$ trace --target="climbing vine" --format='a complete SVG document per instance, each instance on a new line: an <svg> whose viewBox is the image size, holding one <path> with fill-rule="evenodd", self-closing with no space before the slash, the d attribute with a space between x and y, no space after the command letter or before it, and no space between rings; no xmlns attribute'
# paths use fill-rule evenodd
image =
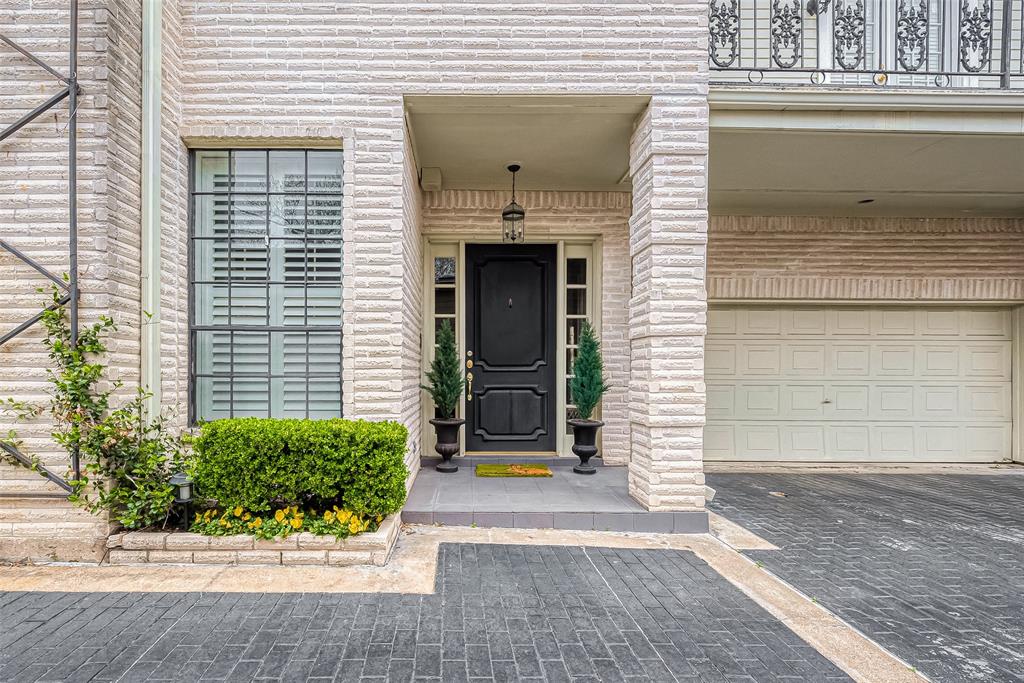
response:
<svg viewBox="0 0 1024 683"><path fill-rule="evenodd" d="M110 316L100 316L98 321L79 330L77 341L72 344L69 317L55 287L52 306L43 311L41 321L46 333L44 341L51 363L46 375L50 384L49 400L44 407L8 398L3 407L23 421L48 414L54 426L50 436L70 455L78 451L82 465L80 478L68 480L73 489L68 499L96 514L106 511L126 528L134 529L166 524L172 514L174 490L169 481L171 474L187 467L187 453L183 439L170 432L162 415L146 420L144 404L149 395L141 389L130 399L112 408L115 393L123 386L119 381L105 382L107 369L102 360L107 351L105 338L118 328ZM6 438L9 444L18 445L16 429Z"/></svg>

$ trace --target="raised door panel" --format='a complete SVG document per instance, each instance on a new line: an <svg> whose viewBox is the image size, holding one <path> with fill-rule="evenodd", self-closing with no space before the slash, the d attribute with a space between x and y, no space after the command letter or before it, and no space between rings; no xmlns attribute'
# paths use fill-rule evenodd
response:
<svg viewBox="0 0 1024 683"><path fill-rule="evenodd" d="M736 385L732 384L714 384L707 387L707 415L709 419L730 419L736 417Z"/></svg>
<svg viewBox="0 0 1024 683"><path fill-rule="evenodd" d="M916 367L917 365L919 377L938 378L955 378L959 376L959 365L960 353L959 344L953 342L942 344L922 344L917 347Z"/></svg>
<svg viewBox="0 0 1024 683"><path fill-rule="evenodd" d="M829 415L830 419L842 421L857 421L869 419L870 413L870 405L871 387L866 384L857 385L851 384L833 385L831 392L831 403L829 407Z"/></svg>
<svg viewBox="0 0 1024 683"><path fill-rule="evenodd" d="M916 350L914 344L894 344L886 343L873 346L871 350L871 358L872 374L877 377L910 377L915 375L915 362Z"/></svg>
<svg viewBox="0 0 1024 683"><path fill-rule="evenodd" d="M802 385L783 385L782 390L782 414L785 419L793 419L802 420L823 418L826 404L826 394L827 390L825 384L818 384Z"/></svg>
<svg viewBox="0 0 1024 683"><path fill-rule="evenodd" d="M826 452L826 441L825 426L818 424L786 424L781 427L781 436L783 452L787 454L786 459L801 461L812 461L824 459Z"/></svg>
<svg viewBox="0 0 1024 683"><path fill-rule="evenodd" d="M960 412L959 385L920 385L915 388L916 393L915 400L918 407L916 418L925 421L941 421L956 420Z"/></svg>
<svg viewBox="0 0 1024 683"><path fill-rule="evenodd" d="M782 374L787 377L799 377L817 379L826 376L826 347L824 343L793 343L782 346L782 357L783 361Z"/></svg>
<svg viewBox="0 0 1024 683"><path fill-rule="evenodd" d="M708 342L705 348L705 373L710 376L733 377L737 376L737 361L738 345L734 343Z"/></svg>
<svg viewBox="0 0 1024 683"><path fill-rule="evenodd" d="M870 455L870 428L866 425L831 425L828 430L827 443L827 454L829 459L837 461L861 461L867 459Z"/></svg>
<svg viewBox="0 0 1024 683"><path fill-rule="evenodd" d="M754 419L759 420L779 417L780 399L781 386L773 384L762 385L740 384L737 390L737 419Z"/></svg>
<svg viewBox="0 0 1024 683"><path fill-rule="evenodd" d="M864 343L832 343L831 348L831 360L830 365L833 376L847 378L865 378L871 375L871 346Z"/></svg>
<svg viewBox="0 0 1024 683"><path fill-rule="evenodd" d="M781 372L781 358L782 354L781 343L766 343L764 344L740 344L740 375L746 377L753 376L779 376Z"/></svg>
<svg viewBox="0 0 1024 683"><path fill-rule="evenodd" d="M956 309L923 309L918 312L918 325L921 335L927 337L941 336L946 337L956 337L960 335L961 327L960 311Z"/></svg>
<svg viewBox="0 0 1024 683"><path fill-rule="evenodd" d="M969 379L974 378L1001 379L1009 380L1011 376L1011 350L1009 342L972 342L963 345L961 358L962 376Z"/></svg>
<svg viewBox="0 0 1024 683"><path fill-rule="evenodd" d="M1011 335L1011 315L1008 309L980 309L978 310L967 310L961 312L964 335L970 338L998 338L1009 339Z"/></svg>

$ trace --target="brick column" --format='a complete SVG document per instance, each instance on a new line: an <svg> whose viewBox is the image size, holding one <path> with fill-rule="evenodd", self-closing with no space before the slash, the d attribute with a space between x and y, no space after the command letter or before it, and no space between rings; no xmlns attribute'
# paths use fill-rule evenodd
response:
<svg viewBox="0 0 1024 683"><path fill-rule="evenodd" d="M632 264L632 296L630 302L631 367L629 389L631 452L629 471L629 494L651 510L702 510L704 503L704 480L702 464L702 441L705 418L704 337L706 326L706 298L705 281L707 222L706 168L708 137L708 113L705 95L686 96L656 96L640 120L631 140L630 164L633 186L633 213L630 220L630 249Z"/></svg>
<svg viewBox="0 0 1024 683"><path fill-rule="evenodd" d="M344 261L343 415L348 419L403 420L403 337L406 322L403 316L403 285L405 281L403 191L405 142L402 100L400 96L377 98L350 140L346 140Z"/></svg>

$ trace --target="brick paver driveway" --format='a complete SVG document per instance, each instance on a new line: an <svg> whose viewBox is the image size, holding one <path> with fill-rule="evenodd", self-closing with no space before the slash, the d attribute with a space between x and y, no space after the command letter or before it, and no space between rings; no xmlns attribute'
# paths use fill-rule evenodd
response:
<svg viewBox="0 0 1024 683"><path fill-rule="evenodd" d="M441 545L435 594L341 594L7 593L0 595L0 681L222 680L423 681L690 681L849 680L838 669L692 554L685 551L473 544Z"/></svg>
<svg viewBox="0 0 1024 683"><path fill-rule="evenodd" d="M712 509L780 547L779 551L750 551L746 553L936 681L1024 681L1024 474L1008 473L999 475L725 474L708 476L709 484L718 490Z"/></svg>

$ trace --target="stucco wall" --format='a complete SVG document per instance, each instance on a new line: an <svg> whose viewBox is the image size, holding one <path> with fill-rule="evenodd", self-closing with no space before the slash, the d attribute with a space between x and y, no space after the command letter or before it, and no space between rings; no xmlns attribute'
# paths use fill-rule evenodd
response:
<svg viewBox="0 0 1024 683"><path fill-rule="evenodd" d="M630 265L628 239L628 223L631 210L630 193L614 192L533 192L517 192L517 199L527 212L528 240L538 240L583 237L595 237L601 244L601 338L606 370L612 388L602 401L601 416L606 425L602 431L602 454L607 464L623 464L629 460L629 421L627 397L630 356L628 313L630 290ZM423 211L423 234L429 237L459 236L471 240L474 234L482 239L493 238L499 231L498 216L508 201L507 193L486 191L445 191L426 193Z"/></svg>
<svg viewBox="0 0 1024 683"><path fill-rule="evenodd" d="M1024 301L1024 219L967 218L955 219L791 217L712 216L709 231L708 262L708 291L711 299L821 299L982 301Z"/></svg>

